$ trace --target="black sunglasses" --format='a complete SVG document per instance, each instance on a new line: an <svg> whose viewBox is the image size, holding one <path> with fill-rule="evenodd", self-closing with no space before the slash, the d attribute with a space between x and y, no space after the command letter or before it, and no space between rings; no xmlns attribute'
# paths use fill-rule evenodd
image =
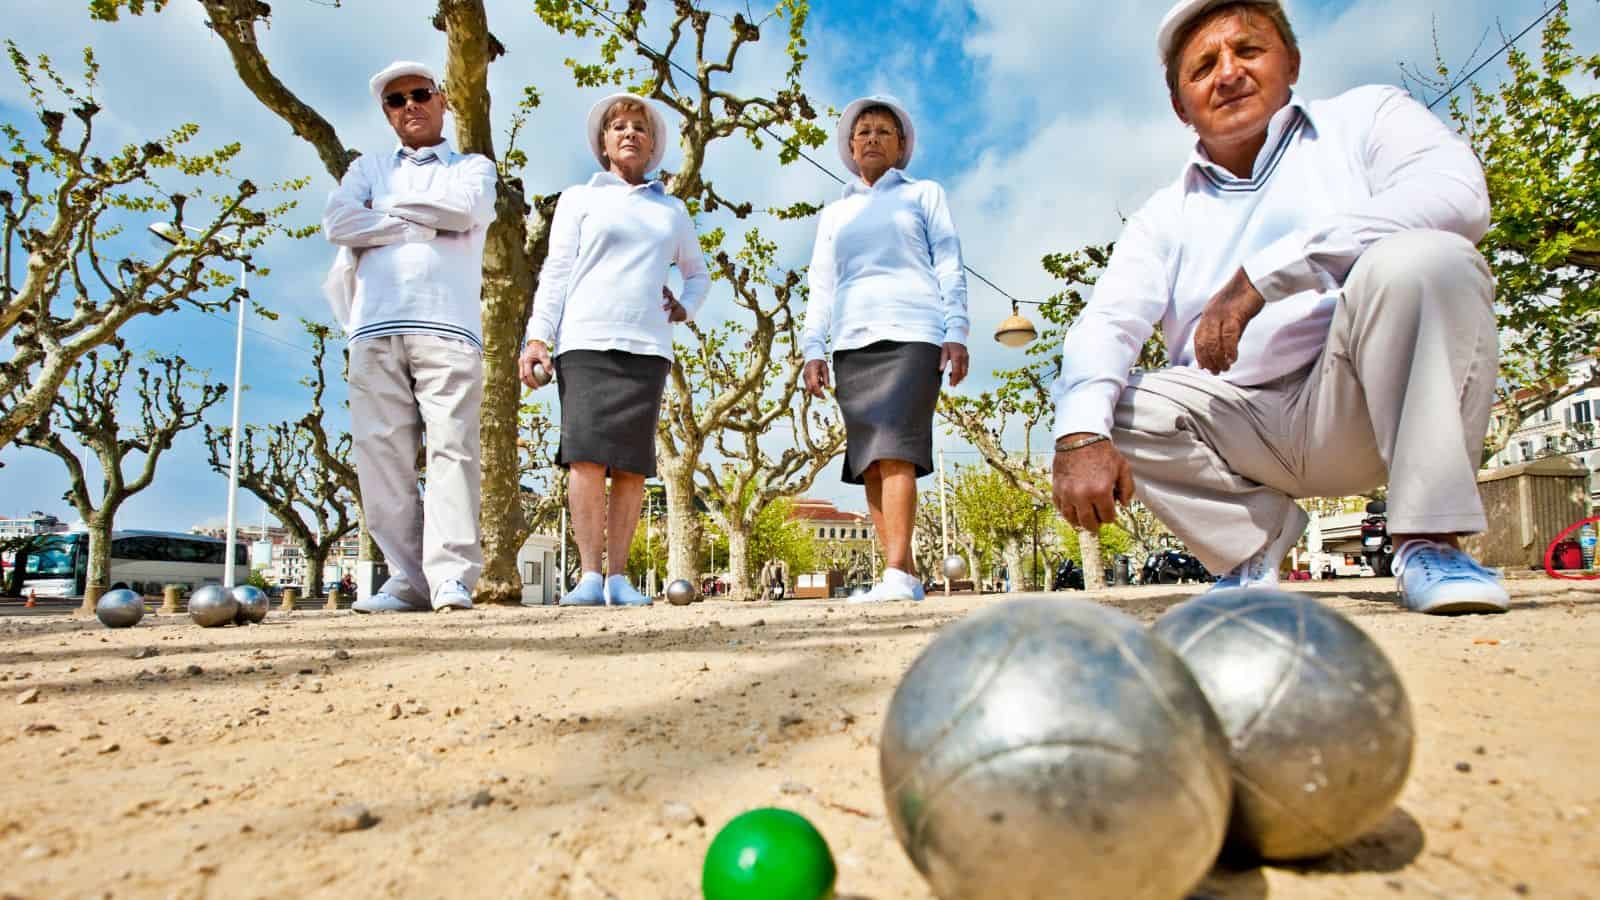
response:
<svg viewBox="0 0 1600 900"><path fill-rule="evenodd" d="M419 87L406 92L396 92L385 95L383 99L386 106L393 109L403 108L409 100L421 104L425 104L441 91L428 87Z"/></svg>

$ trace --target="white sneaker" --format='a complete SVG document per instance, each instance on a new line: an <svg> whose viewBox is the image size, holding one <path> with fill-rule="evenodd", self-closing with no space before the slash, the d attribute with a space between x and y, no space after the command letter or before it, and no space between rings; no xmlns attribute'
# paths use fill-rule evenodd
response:
<svg viewBox="0 0 1600 900"><path fill-rule="evenodd" d="M422 612L422 608L415 606L400 598L387 592L381 591L372 594L366 598L356 600L351 607L354 612L368 614L386 612Z"/></svg>
<svg viewBox="0 0 1600 900"><path fill-rule="evenodd" d="M907 583L913 579L906 573L897 569L886 569L880 582L871 589L867 594L850 598L850 603L874 603L906 601L915 599L915 593Z"/></svg>
<svg viewBox="0 0 1600 900"><path fill-rule="evenodd" d="M455 580L450 580L443 583L435 594L433 601L433 607L436 612L446 609L467 610L474 608L470 592L462 582Z"/></svg>
<svg viewBox="0 0 1600 900"><path fill-rule="evenodd" d="M1460 549L1430 541L1409 541L1397 551L1393 569L1399 586L1401 603L1409 610L1431 614L1502 613L1509 609L1509 595L1500 581L1498 572L1482 565Z"/></svg>
<svg viewBox="0 0 1600 900"><path fill-rule="evenodd" d="M915 602L920 602L926 600L926 591L920 579L913 575L902 570L891 570L886 571L885 575L886 581L892 577L898 577L902 586L910 595L909 599Z"/></svg>
<svg viewBox="0 0 1600 900"><path fill-rule="evenodd" d="M1264 545L1261 550L1247 559L1212 585L1207 592L1245 588L1276 588L1279 584L1279 565L1304 532L1310 517L1297 505L1291 504L1291 510L1279 532Z"/></svg>
<svg viewBox="0 0 1600 900"><path fill-rule="evenodd" d="M615 574L606 578L604 588L606 605L611 606L647 606L652 605L652 598L645 596L634 588L623 575Z"/></svg>

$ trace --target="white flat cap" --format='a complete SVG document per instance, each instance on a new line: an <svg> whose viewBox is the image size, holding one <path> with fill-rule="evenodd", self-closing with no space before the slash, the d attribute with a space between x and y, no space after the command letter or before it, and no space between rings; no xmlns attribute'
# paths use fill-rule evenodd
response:
<svg viewBox="0 0 1600 900"><path fill-rule="evenodd" d="M431 68L421 62L407 61L395 61L374 75L369 82L369 88L373 97L381 102L386 88L392 81L405 76L419 76L427 79L437 87L439 80Z"/></svg>
<svg viewBox="0 0 1600 900"><path fill-rule="evenodd" d="M1220 5L1239 0L1178 0L1167 13L1159 28L1157 37L1158 59L1164 63L1171 50L1172 44L1183 27L1199 16ZM1284 3L1271 0L1246 0L1257 5L1276 5L1283 8Z"/></svg>
<svg viewBox="0 0 1600 900"><path fill-rule="evenodd" d="M903 156L896 167L903 168L911 163L916 141L915 129L909 113L897 98L886 95L872 95L852 101L843 111L840 117L836 133L837 150L845 167L854 174L859 175L860 171L851 153L850 142L856 119L868 107L881 105L890 109L898 119L904 134Z"/></svg>
<svg viewBox="0 0 1600 900"><path fill-rule="evenodd" d="M664 159L668 145L676 141L676 131L669 131L668 124L658 105L644 97L626 92L619 92L603 98L592 107L587 118L587 139L592 152L603 170L608 168L601 131L606 112L619 100L631 100L643 106L647 113L653 144L653 151L644 171L649 172L658 169Z"/></svg>

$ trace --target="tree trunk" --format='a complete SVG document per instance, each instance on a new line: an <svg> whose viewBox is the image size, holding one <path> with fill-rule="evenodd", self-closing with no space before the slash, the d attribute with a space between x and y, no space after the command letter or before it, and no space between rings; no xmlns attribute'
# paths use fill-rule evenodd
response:
<svg viewBox="0 0 1600 900"><path fill-rule="evenodd" d="M692 461L660 459L658 466L665 490L667 507L667 581L683 579L698 583L698 549L702 534L699 519L694 504L695 493Z"/></svg>
<svg viewBox="0 0 1600 900"><path fill-rule="evenodd" d="M1091 591L1105 589L1104 570L1098 533L1085 530L1078 530L1081 563L1084 571L1085 589Z"/></svg>
<svg viewBox="0 0 1600 900"><path fill-rule="evenodd" d="M302 544L302 553L306 563L306 571L303 577L304 599L308 600L324 596L322 588L323 580L323 572L325 567L328 550L307 542Z"/></svg>
<svg viewBox="0 0 1600 900"><path fill-rule="evenodd" d="M498 219L490 228L484 254L484 278L482 296L482 326L484 338L484 392L480 415L482 482L480 525L484 564L475 589L477 602L514 605L521 603L522 583L516 565L520 536L524 531L518 441L521 386L516 369L533 289L533 278L523 244L526 233L521 220L526 209L502 185Z"/></svg>
<svg viewBox="0 0 1600 900"><path fill-rule="evenodd" d="M103 510L94 514L85 516L88 539L88 561L85 585L85 596L96 596L110 588L109 563L111 557L113 517ZM99 587L98 593L93 589Z"/></svg>
<svg viewBox="0 0 1600 900"><path fill-rule="evenodd" d="M1008 574L1009 586L1008 593L1012 593L1022 590L1026 590L1026 582L1022 562L1022 549L1019 541L1015 539L1008 539L1005 543L1001 554Z"/></svg>
<svg viewBox="0 0 1600 900"><path fill-rule="evenodd" d="M740 527L739 523L729 523L727 530L729 545L729 570L730 576L729 599L736 601L754 599L749 583L750 563L749 559L750 539L749 529Z"/></svg>

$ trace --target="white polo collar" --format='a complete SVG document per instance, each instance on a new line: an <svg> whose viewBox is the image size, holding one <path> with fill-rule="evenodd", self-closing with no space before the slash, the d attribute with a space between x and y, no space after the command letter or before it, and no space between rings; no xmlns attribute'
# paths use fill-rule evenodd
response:
<svg viewBox="0 0 1600 900"><path fill-rule="evenodd" d="M885 172L874 185L867 185L859 176L847 183L843 189L843 196L848 197L858 193L869 193L877 190L890 188L902 183L907 184L915 183L916 179L908 175L902 168L894 167Z"/></svg>
<svg viewBox="0 0 1600 900"><path fill-rule="evenodd" d="M634 190L649 190L659 194L665 194L665 187L662 181L658 179L651 180L640 184L632 184L609 170L596 172L587 183L590 187L607 186L618 186Z"/></svg>

